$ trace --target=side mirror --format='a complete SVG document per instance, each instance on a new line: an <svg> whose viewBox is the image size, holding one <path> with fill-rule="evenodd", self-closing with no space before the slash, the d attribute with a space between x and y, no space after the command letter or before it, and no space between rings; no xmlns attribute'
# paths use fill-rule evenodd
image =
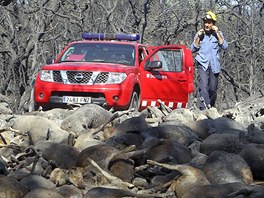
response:
<svg viewBox="0 0 264 198"><path fill-rule="evenodd" d="M52 64L54 61L53 57L48 57L46 60L46 64Z"/></svg>
<svg viewBox="0 0 264 198"><path fill-rule="evenodd" d="M162 68L162 62L160 61L153 61L151 62L146 66L146 70L151 70L158 69Z"/></svg>

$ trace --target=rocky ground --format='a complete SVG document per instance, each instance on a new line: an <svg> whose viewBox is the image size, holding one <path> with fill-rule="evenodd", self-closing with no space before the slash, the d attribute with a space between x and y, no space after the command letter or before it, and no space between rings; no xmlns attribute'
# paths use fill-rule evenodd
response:
<svg viewBox="0 0 264 198"><path fill-rule="evenodd" d="M70 197L74 198L103 197L117 198L122 197L175 197L180 198L213 197L264 197L264 189L262 185L264 178L264 96L257 95L237 104L232 108L219 113L214 107L201 112L194 106L189 109L182 109L172 110L160 103L160 107L151 107L139 113L128 111L112 112L92 104L66 109L54 109L47 111L36 111L15 116L6 103L0 102L0 197L42 197Z"/></svg>

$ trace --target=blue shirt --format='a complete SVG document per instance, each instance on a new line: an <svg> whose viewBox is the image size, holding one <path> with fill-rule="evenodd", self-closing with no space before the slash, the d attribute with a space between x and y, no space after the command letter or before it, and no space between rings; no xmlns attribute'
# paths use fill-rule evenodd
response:
<svg viewBox="0 0 264 198"><path fill-rule="evenodd" d="M198 52L195 58L195 60L199 62L203 67L206 72L210 63L212 71L214 73L219 73L221 69L219 60L220 58L220 51L225 49L228 47L228 43L225 40L221 31L220 34L221 35L223 39L223 43L219 45L218 41L217 36L215 32L213 32L213 33L209 35L205 34L201 37L199 46L197 48L195 45L195 41L198 37L198 33L197 32L194 38L194 42L191 44L191 48L192 52Z"/></svg>

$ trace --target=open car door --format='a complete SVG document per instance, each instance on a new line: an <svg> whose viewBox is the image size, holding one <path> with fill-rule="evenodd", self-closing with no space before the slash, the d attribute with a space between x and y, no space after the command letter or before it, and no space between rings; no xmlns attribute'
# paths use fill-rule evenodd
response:
<svg viewBox="0 0 264 198"><path fill-rule="evenodd" d="M150 48L150 53L144 60L140 65L141 91L141 108L143 109L149 106L158 106L157 100L160 99L164 104L173 109L178 108L186 108L188 100L188 95L194 90L193 81L193 60L191 50L182 45L163 45L165 46L153 47Z"/></svg>

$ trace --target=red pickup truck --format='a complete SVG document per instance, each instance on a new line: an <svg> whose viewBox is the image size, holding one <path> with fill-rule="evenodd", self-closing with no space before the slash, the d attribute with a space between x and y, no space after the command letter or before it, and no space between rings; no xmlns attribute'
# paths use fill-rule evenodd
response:
<svg viewBox="0 0 264 198"><path fill-rule="evenodd" d="M193 92L194 88L193 60L191 51L185 45L174 45L152 46L141 44L137 42L140 38L140 34L118 34L90 33L86 32L82 34L82 40L73 42L67 45L57 58L50 63L43 66L37 76L34 88L34 100L37 107L41 106L45 109L56 107L61 107L74 103L81 104L92 103L117 110L123 110L133 108L140 111L149 106L159 106L158 100L160 100L166 105L172 109L179 108L185 108L188 101L188 95Z"/></svg>

